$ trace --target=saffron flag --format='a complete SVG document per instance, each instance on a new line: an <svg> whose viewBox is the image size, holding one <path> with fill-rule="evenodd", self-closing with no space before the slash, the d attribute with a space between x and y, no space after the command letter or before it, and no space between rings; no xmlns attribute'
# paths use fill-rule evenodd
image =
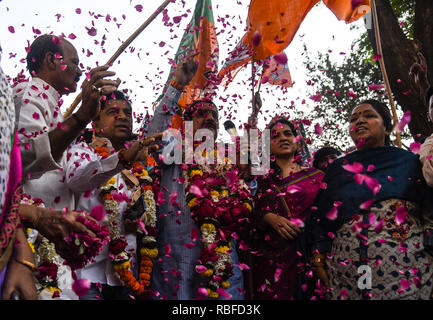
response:
<svg viewBox="0 0 433 320"><path fill-rule="evenodd" d="M247 23L248 31L230 55L228 60L220 71L219 76L225 84L231 81L240 69L254 59L256 61L262 60L282 52L291 42L306 16L310 11L320 0L251 0ZM323 0L324 4L335 14L338 19L346 21L347 24L355 21L370 11L370 0Z"/></svg>
<svg viewBox="0 0 433 320"><path fill-rule="evenodd" d="M278 85L284 87L292 87L293 83L287 61L284 65L277 61L273 55L270 59L266 59L261 80L262 84L268 83L272 85Z"/></svg>
<svg viewBox="0 0 433 320"><path fill-rule="evenodd" d="M200 53L194 59L198 64L198 68L195 76L186 88L179 101L179 105L183 108L200 97L203 89L213 89L213 85L212 81L217 73L219 52L212 8L212 4L211 0L197 0L195 10L190 22L185 31L174 59L175 64L172 68L169 76L168 85L173 78L176 65L185 61L187 57L195 53Z"/></svg>
<svg viewBox="0 0 433 320"><path fill-rule="evenodd" d="M239 42L226 60L219 73L218 72L218 77L220 80L220 84L224 85L228 85L234 78L241 68L247 64L252 60L253 51L248 40L247 34L246 33Z"/></svg>
<svg viewBox="0 0 433 320"><path fill-rule="evenodd" d="M353 22L357 20L365 14L371 11L371 5L370 0L323 0L324 4L334 13L339 20L343 20L347 23Z"/></svg>
<svg viewBox="0 0 433 320"><path fill-rule="evenodd" d="M247 31L249 42L254 45L254 60L261 60L281 52L290 44L301 24L307 14L319 0L252 0L250 4L247 23L248 31Z"/></svg>

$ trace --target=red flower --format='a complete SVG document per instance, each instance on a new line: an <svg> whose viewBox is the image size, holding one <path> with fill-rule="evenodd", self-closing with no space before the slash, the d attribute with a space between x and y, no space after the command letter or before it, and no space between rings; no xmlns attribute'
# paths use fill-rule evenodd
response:
<svg viewBox="0 0 433 320"><path fill-rule="evenodd" d="M127 243L124 239L120 238L116 238L116 239L111 240L109 244L109 252L115 255L119 254L123 251L124 251L127 245Z"/></svg>

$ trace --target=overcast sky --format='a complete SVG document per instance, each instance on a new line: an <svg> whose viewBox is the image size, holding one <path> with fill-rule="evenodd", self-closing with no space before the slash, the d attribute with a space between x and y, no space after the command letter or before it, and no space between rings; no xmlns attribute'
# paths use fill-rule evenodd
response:
<svg viewBox="0 0 433 320"><path fill-rule="evenodd" d="M25 47L32 42L38 32L70 35L73 34L77 37L71 41L77 49L84 68L90 68L107 61L123 41L151 15L163 1L159 0L117 0L79 0L71 1L37 0L1 0L0 5L0 15L2 22L0 29L0 42L3 49L2 67L6 74L13 76L26 67L22 59L26 56ZM180 22L170 27L164 25L161 14L132 44L130 48L116 61L112 68L122 80L121 89L129 88L135 113L152 112L152 105L161 93L170 69L168 59L173 58L195 6L196 0L178 0L167 7L170 18L187 14ZM305 82L309 79L302 62L303 43L307 45L311 54L332 50L332 54L335 59L342 59L342 52L349 52L351 43L357 38L364 29L364 23L362 19L351 25L361 26L356 30L350 30L350 25L338 20L321 2L308 14L292 43L285 51L289 59L289 65L295 85L284 94L279 88L263 85L261 90L264 103L263 109L264 113L259 119L262 127L273 114L288 111L287 107L293 100L298 108L312 108L314 104L308 97ZM250 0L213 0L213 10L217 30L220 53L219 61L221 66L230 52L245 32L246 19ZM227 90L219 90L217 104L222 107L220 122L221 126L229 112L234 115L237 125L246 120L250 112L251 98L251 86L248 78L252 75L249 67L239 73ZM64 98L64 110L68 107L75 98L74 94ZM93 26L96 30L96 35L90 36L87 31ZM307 101L306 105L300 104L303 99Z"/></svg>

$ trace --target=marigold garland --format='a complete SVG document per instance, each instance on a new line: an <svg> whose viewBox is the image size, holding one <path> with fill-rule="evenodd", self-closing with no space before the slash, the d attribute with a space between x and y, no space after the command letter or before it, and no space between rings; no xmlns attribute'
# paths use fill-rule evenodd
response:
<svg viewBox="0 0 433 320"><path fill-rule="evenodd" d="M201 265L196 266L196 271L209 280L206 289L209 298L216 298L220 296L220 291L230 287L229 279L233 274L232 262L230 257L232 233L238 230L243 220L249 216L252 210L252 204L251 195L248 187L243 180L239 178L237 166L231 165L226 157L224 164L208 165L190 165L186 170L186 202L191 212L192 218L199 224L202 237L203 247L200 257Z"/></svg>
<svg viewBox="0 0 433 320"><path fill-rule="evenodd" d="M130 257L125 250L127 243L125 238L121 233L120 228L121 224L118 203L112 198L112 191L117 191L115 186L116 180L114 176L101 187L100 193L103 204L107 214L108 224L110 232L110 238L109 249L110 257L113 267L126 287L130 288L136 296L141 298L150 299L152 295L152 291L150 287L150 283L153 266L152 260L158 255L158 250L156 247L156 238L157 234L156 223L156 208L152 186L152 180L142 164L134 161L131 171L138 179L140 188L144 199L145 210L140 220L145 230L138 228L137 232L143 234L139 248L140 257L139 274L138 281L134 276L131 269ZM107 147L97 147L96 152L102 156L109 154Z"/></svg>

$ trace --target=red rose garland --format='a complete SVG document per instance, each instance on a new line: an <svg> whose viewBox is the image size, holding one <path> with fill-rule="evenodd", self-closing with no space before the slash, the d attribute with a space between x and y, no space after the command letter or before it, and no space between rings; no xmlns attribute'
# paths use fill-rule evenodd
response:
<svg viewBox="0 0 433 320"><path fill-rule="evenodd" d="M203 247L200 257L201 264L196 267L196 271L209 279L206 289L208 297L217 298L230 286L229 279L233 274L233 270L230 256L231 248L232 233L240 229L241 222L251 215L252 205L251 195L247 185L238 175L238 170L235 166L228 164L211 166L197 165L191 165L186 171L186 200L191 212L192 218L199 224L202 235Z"/></svg>

